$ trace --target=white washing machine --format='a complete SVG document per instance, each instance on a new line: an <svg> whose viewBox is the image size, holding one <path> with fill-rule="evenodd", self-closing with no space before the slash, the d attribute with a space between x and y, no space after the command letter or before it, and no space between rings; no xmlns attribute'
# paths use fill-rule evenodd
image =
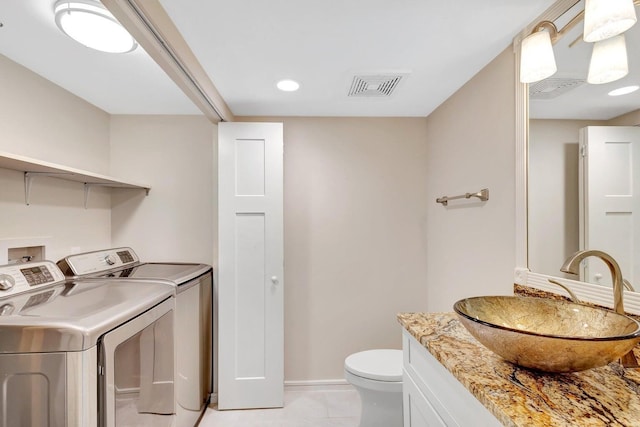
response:
<svg viewBox="0 0 640 427"><path fill-rule="evenodd" d="M130 247L121 247L71 255L59 261L58 265L66 276L88 279L123 281L154 280L170 284L175 288L176 294L176 402L177 427L194 427L210 401L214 388L215 365L213 355L216 347L214 330L213 295L213 275L211 266L197 263L161 263L141 262L137 254Z"/></svg>
<svg viewBox="0 0 640 427"><path fill-rule="evenodd" d="M0 266L0 427L28 426L73 427L130 425L143 426L172 426L175 421L174 388L174 321L175 303L173 287L154 281L115 281L109 280L67 281L56 265L49 261Z"/></svg>

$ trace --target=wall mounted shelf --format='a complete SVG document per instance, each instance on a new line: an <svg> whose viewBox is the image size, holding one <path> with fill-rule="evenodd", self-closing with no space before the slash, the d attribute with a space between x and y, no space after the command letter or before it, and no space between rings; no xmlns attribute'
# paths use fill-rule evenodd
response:
<svg viewBox="0 0 640 427"><path fill-rule="evenodd" d="M8 153L0 151L0 168L14 170L24 172L25 188L25 203L29 206L30 192L33 179L37 177L52 177L72 181L79 182L84 184L84 206L86 209L89 192L92 187L98 186L116 188L144 189L148 196L151 187L143 184L124 181L116 178L98 174L83 170L56 164L27 157Z"/></svg>

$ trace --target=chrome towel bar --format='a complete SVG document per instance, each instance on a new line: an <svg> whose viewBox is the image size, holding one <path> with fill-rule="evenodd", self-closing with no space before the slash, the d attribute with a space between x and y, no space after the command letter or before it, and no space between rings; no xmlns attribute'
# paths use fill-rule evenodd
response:
<svg viewBox="0 0 640 427"><path fill-rule="evenodd" d="M468 199L472 197L478 197L481 201L485 201L489 200L489 190L485 188L478 192L472 193L466 193L462 195L454 196L444 196L436 199L436 203L440 203L444 206L447 206L449 201L463 198Z"/></svg>

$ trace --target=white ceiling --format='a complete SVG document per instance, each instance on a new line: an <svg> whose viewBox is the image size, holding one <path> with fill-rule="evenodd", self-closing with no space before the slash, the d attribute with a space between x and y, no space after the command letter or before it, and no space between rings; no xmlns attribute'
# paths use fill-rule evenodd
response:
<svg viewBox="0 0 640 427"><path fill-rule="evenodd" d="M554 2L550 0L519 1L507 0L395 0L329 0L319 1L297 0L270 0L204 1L160 0L162 4L235 115L352 116L426 116L445 100L510 44L515 35ZM348 98L347 94L354 75L405 71L410 73L390 98ZM300 81L301 89L294 93L282 93L274 85L283 77Z"/></svg>
<svg viewBox="0 0 640 427"><path fill-rule="evenodd" d="M519 31L552 4L554 0L460 0L452 1L430 0L326 0L322 2L302 0L159 0L170 16L235 115L362 116L426 116L508 46ZM58 30L53 19L53 0L2 0L0 4L0 52L8 57L112 114L193 114L199 112L140 48L131 54L117 55L96 52L75 43ZM347 98L347 92L355 73L409 72L391 98ZM274 85L280 78L293 78L301 83L300 91L293 93L279 92Z"/></svg>

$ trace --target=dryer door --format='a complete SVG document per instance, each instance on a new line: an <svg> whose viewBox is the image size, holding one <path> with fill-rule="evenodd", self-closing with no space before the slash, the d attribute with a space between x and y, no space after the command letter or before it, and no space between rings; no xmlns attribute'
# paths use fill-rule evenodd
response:
<svg viewBox="0 0 640 427"><path fill-rule="evenodd" d="M172 426L175 412L174 397L174 299L170 298L137 317L104 335L101 341L101 381L100 386L102 413L102 425L108 427L119 425L154 426Z"/></svg>

